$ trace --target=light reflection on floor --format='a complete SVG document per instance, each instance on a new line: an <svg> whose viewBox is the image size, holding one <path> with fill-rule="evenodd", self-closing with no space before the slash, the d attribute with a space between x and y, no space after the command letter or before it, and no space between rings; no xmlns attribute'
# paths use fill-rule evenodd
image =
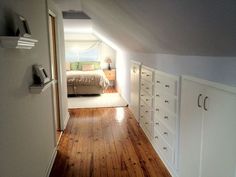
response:
<svg viewBox="0 0 236 177"><path fill-rule="evenodd" d="M124 108L116 108L116 115L115 120L116 118L117 122L122 123L125 117L125 115Z"/></svg>

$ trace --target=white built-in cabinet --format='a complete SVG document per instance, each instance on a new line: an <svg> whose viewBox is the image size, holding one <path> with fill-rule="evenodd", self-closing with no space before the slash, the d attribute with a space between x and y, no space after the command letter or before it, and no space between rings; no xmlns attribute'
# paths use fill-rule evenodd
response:
<svg viewBox="0 0 236 177"><path fill-rule="evenodd" d="M188 77L182 77L181 100L180 132L180 152L179 177L236 177L236 92L234 88L210 82Z"/></svg>
<svg viewBox="0 0 236 177"><path fill-rule="evenodd" d="M130 101L130 105L129 105L132 112L137 120L138 122L139 120L139 101L140 83L140 71L141 63L135 61L131 61L130 70L130 77L131 82L130 87L131 94Z"/></svg>
<svg viewBox="0 0 236 177"><path fill-rule="evenodd" d="M178 137L179 121L179 77L175 76L159 71L153 69L142 65L141 70L141 78L140 85L141 83L140 99L140 125L149 139L155 149L169 170L172 174L176 174L178 163Z"/></svg>
<svg viewBox="0 0 236 177"><path fill-rule="evenodd" d="M180 77L168 74L142 65L140 75L140 91L139 118L140 125L158 154L173 177L236 177L236 88L187 76ZM135 97L138 92L134 94L130 97ZM132 85L138 82L131 81Z"/></svg>

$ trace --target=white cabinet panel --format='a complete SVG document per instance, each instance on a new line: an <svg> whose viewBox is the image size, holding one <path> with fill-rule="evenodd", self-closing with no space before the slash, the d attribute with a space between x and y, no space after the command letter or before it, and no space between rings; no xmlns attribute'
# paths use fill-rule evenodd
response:
<svg viewBox="0 0 236 177"><path fill-rule="evenodd" d="M180 177L199 177L200 169L200 163L201 145L202 127L203 115L202 109L198 107L198 103L197 101L200 94L204 91L204 87L198 84L191 81L186 80L182 80L181 90L182 98L181 96L180 127L180 161L179 165L180 171Z"/></svg>
<svg viewBox="0 0 236 177"><path fill-rule="evenodd" d="M209 100L206 100L208 104L207 109L209 110L204 112L204 119L203 130L204 134L203 139L202 168L202 177L234 177L235 173L236 157L236 95L228 92L213 88L209 87L208 86L206 94Z"/></svg>
<svg viewBox="0 0 236 177"><path fill-rule="evenodd" d="M236 155L236 89L231 87L226 86L219 84L188 77L184 77L182 81L181 100L180 136L180 170L179 177L235 177Z"/></svg>
<svg viewBox="0 0 236 177"><path fill-rule="evenodd" d="M140 84L140 64L135 62L131 62L130 72L131 78L131 98L130 107L132 112L137 120L139 121L139 102Z"/></svg>

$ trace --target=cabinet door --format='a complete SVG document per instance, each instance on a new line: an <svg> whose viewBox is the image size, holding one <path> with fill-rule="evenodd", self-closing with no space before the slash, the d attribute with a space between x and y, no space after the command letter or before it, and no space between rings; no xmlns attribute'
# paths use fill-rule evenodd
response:
<svg viewBox="0 0 236 177"><path fill-rule="evenodd" d="M200 103L202 101L202 97L199 97L199 95L204 93L204 87L200 84L184 79L183 78L181 89L181 104L180 127L180 148L179 167L180 177L199 177L200 171L200 163L201 145L202 127L203 113L202 109L198 105L198 99Z"/></svg>
<svg viewBox="0 0 236 177"><path fill-rule="evenodd" d="M202 173L201 177L235 177L236 173L236 94L235 94L210 87L207 90L206 94L209 98L206 103L208 111L204 111L204 116L203 133L204 131L203 140L202 166Z"/></svg>
<svg viewBox="0 0 236 177"><path fill-rule="evenodd" d="M137 120L139 119L139 89L140 91L139 87L140 83L139 84L140 80L140 65L136 64L137 63L132 63L131 66L130 70L131 74L131 102L130 107Z"/></svg>

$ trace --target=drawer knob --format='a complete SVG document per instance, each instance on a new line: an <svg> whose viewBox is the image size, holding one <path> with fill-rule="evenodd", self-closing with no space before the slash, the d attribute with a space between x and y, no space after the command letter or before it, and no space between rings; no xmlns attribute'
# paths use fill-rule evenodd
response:
<svg viewBox="0 0 236 177"><path fill-rule="evenodd" d="M144 105L141 105L141 107L144 107Z"/></svg>
<svg viewBox="0 0 236 177"><path fill-rule="evenodd" d="M150 87L146 87L147 91L149 88Z"/></svg>
<svg viewBox="0 0 236 177"><path fill-rule="evenodd" d="M163 147L163 150L167 150L167 147Z"/></svg>
<svg viewBox="0 0 236 177"><path fill-rule="evenodd" d="M144 86L144 84L140 84L143 86Z"/></svg>
<svg viewBox="0 0 236 177"><path fill-rule="evenodd" d="M154 123L157 125L159 125L159 122Z"/></svg>
<svg viewBox="0 0 236 177"><path fill-rule="evenodd" d="M155 139L158 139L158 136L155 136Z"/></svg>
<svg viewBox="0 0 236 177"><path fill-rule="evenodd" d="M169 101L167 100L165 100L165 103L169 103Z"/></svg>
<svg viewBox="0 0 236 177"><path fill-rule="evenodd" d="M169 85L165 85L166 88L169 88L171 86Z"/></svg>
<svg viewBox="0 0 236 177"><path fill-rule="evenodd" d="M147 74L146 76L148 77L151 76Z"/></svg>
<svg viewBox="0 0 236 177"><path fill-rule="evenodd" d="M145 74L145 72L142 72L142 74Z"/></svg>
<svg viewBox="0 0 236 177"><path fill-rule="evenodd" d="M156 97L160 97L160 95L158 94L156 94Z"/></svg>
<svg viewBox="0 0 236 177"><path fill-rule="evenodd" d="M145 122L145 124L148 124L148 122Z"/></svg>
<svg viewBox="0 0 236 177"><path fill-rule="evenodd" d="M149 101L149 99L146 99L146 101Z"/></svg>
<svg viewBox="0 0 236 177"><path fill-rule="evenodd" d="M143 116L140 117L143 118Z"/></svg>
<svg viewBox="0 0 236 177"><path fill-rule="evenodd" d="M150 111L145 111L147 113Z"/></svg>
<svg viewBox="0 0 236 177"><path fill-rule="evenodd" d="M157 80L156 83L160 83L161 82Z"/></svg>
<svg viewBox="0 0 236 177"><path fill-rule="evenodd" d="M168 132L165 132L162 134L167 135L168 135Z"/></svg>
<svg viewBox="0 0 236 177"><path fill-rule="evenodd" d="M164 116L164 119L168 119L168 116Z"/></svg>
<svg viewBox="0 0 236 177"><path fill-rule="evenodd" d="M159 109L157 107L156 110L157 111L159 112Z"/></svg>
<svg viewBox="0 0 236 177"><path fill-rule="evenodd" d="M144 96L142 93L141 96Z"/></svg>

